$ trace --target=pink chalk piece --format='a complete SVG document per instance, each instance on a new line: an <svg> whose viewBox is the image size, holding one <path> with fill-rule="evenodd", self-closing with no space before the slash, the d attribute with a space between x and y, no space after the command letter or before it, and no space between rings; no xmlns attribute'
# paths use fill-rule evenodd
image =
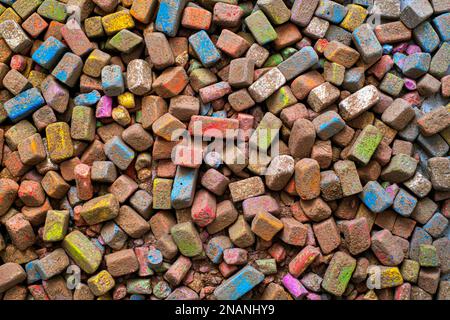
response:
<svg viewBox="0 0 450 320"><path fill-rule="evenodd" d="M216 216L216 197L211 193L204 189L197 192L194 199L191 209L191 216L194 223L201 227L204 227L208 225L213 222Z"/></svg>
<svg viewBox="0 0 450 320"><path fill-rule="evenodd" d="M282 279L282 283L283 285L295 299L300 299L304 297L309 293L299 280L295 278L290 274L286 274Z"/></svg>
<svg viewBox="0 0 450 320"><path fill-rule="evenodd" d="M306 297L308 301L309 300L316 301L322 300L322 297L319 295L315 293L308 293Z"/></svg>
<svg viewBox="0 0 450 320"><path fill-rule="evenodd" d="M417 82L413 80L408 78L404 78L404 84L407 89L411 91L416 90L417 86L416 83Z"/></svg>
<svg viewBox="0 0 450 320"><path fill-rule="evenodd" d="M14 69L20 72L24 71L26 67L27 63L27 62L24 56L20 55L15 55L11 58L10 65L11 69Z"/></svg>
<svg viewBox="0 0 450 320"><path fill-rule="evenodd" d="M275 215L279 215L280 208L278 202L272 197L268 195L259 196L250 198L243 201L242 206L245 220L250 220L254 218L259 211L264 210L271 214Z"/></svg>
<svg viewBox="0 0 450 320"><path fill-rule="evenodd" d="M226 263L230 265L241 265L246 264L248 259L248 255L247 250L239 248L232 248L228 249L225 249L223 253L223 258Z"/></svg>
<svg viewBox="0 0 450 320"><path fill-rule="evenodd" d="M208 103L215 100L219 99L232 92L231 86L230 86L228 82L222 81L223 82L216 83L200 89L199 94L203 103Z"/></svg>
<svg viewBox="0 0 450 320"><path fill-rule="evenodd" d="M410 104L414 106L418 106L422 103L422 99L418 92L417 91L413 91L405 94L402 98L403 99L410 103Z"/></svg>
<svg viewBox="0 0 450 320"><path fill-rule="evenodd" d="M410 44L412 45L409 45L406 51L407 54L409 55L417 53L421 53L422 52L421 48L417 45Z"/></svg>
<svg viewBox="0 0 450 320"><path fill-rule="evenodd" d="M113 101L112 97L106 96L102 96L99 101L96 107L96 118L110 118L112 115Z"/></svg>
<svg viewBox="0 0 450 320"><path fill-rule="evenodd" d="M188 129L190 134L196 136L201 136L211 138L233 138L237 135L239 127L239 121L236 119L221 118L217 118L205 116L196 116L191 117Z"/></svg>

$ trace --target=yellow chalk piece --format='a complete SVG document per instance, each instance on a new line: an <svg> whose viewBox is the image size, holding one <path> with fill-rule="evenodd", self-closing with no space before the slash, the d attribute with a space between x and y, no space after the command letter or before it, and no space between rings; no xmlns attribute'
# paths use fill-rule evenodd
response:
<svg viewBox="0 0 450 320"><path fill-rule="evenodd" d="M367 16L367 11L364 7L357 5L353 4L349 4L348 6L347 4L348 11L347 15L341 23L340 26L345 29L351 32L352 32L358 27L364 23L365 19Z"/></svg>
<svg viewBox="0 0 450 320"><path fill-rule="evenodd" d="M73 152L74 152L72 140L70 134L70 128L68 124L64 122L58 122L50 124L46 127L46 135L49 155L51 160L58 163L73 157Z"/></svg>
<svg viewBox="0 0 450 320"><path fill-rule="evenodd" d="M88 285L93 294L97 296L102 296L104 295L115 286L115 281L108 271L104 270L103 270L96 275L88 279Z"/></svg>
<svg viewBox="0 0 450 320"><path fill-rule="evenodd" d="M103 27L107 35L112 35L124 29L130 29L136 27L133 19L129 12L125 10L117 12L107 15L102 18Z"/></svg>
<svg viewBox="0 0 450 320"><path fill-rule="evenodd" d="M126 92L118 96L118 103L124 107L128 109L132 109L135 108L135 102L134 95L130 92Z"/></svg>

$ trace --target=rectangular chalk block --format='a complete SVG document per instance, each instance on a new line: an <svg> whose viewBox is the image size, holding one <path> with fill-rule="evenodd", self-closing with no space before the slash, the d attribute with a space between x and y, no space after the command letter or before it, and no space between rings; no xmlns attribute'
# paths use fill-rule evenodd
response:
<svg viewBox="0 0 450 320"><path fill-rule="evenodd" d="M317 54L312 47L308 46L295 53L286 60L279 64L277 67L287 80L290 80L306 71L311 68L318 63L319 59Z"/></svg>
<svg viewBox="0 0 450 320"><path fill-rule="evenodd" d="M68 50L67 46L53 36L51 36L45 40L32 55L32 59L38 64L46 69L50 70L57 64L64 53Z"/></svg>
<svg viewBox="0 0 450 320"><path fill-rule="evenodd" d="M247 26L257 42L261 45L264 45L270 42L275 40L277 38L277 34L270 22L261 10L258 10L246 18L245 22Z"/></svg>
<svg viewBox="0 0 450 320"><path fill-rule="evenodd" d="M187 208L191 206L193 201L196 188L196 184L198 175L198 169L184 167L178 166L173 183L171 194L171 200L172 206L176 209L182 209Z"/></svg>
<svg viewBox="0 0 450 320"><path fill-rule="evenodd" d="M45 101L40 92L38 88L33 88L23 92L11 99L4 103L4 108L9 117L11 121L16 122L26 117L44 105Z"/></svg>
<svg viewBox="0 0 450 320"><path fill-rule="evenodd" d="M215 46L211 40L206 32L203 30L196 33L189 37L189 43L200 60L205 67L209 67L213 65L219 61L221 57L220 53Z"/></svg>
<svg viewBox="0 0 450 320"><path fill-rule="evenodd" d="M233 276L225 281L219 286L215 289L214 294L215 297L220 300L237 300L248 292L264 280L265 276L260 272L251 266L246 266Z"/></svg>
<svg viewBox="0 0 450 320"><path fill-rule="evenodd" d="M160 3L156 19L155 25L155 29L162 32L168 36L173 37L177 34L180 23L182 13L186 3L186 0L162 0Z"/></svg>
<svg viewBox="0 0 450 320"><path fill-rule="evenodd" d="M83 234L80 231L76 230L66 236L62 242L62 246L66 252L79 267L84 271L89 274L94 273L100 265L102 258L102 254L98 248Z"/></svg>

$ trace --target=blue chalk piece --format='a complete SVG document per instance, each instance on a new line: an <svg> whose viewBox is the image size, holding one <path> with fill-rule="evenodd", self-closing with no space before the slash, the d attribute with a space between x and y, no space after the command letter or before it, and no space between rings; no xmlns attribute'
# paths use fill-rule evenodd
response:
<svg viewBox="0 0 450 320"><path fill-rule="evenodd" d="M219 111L213 112L211 116L215 118L227 118L227 112L225 110L221 110Z"/></svg>
<svg viewBox="0 0 450 320"><path fill-rule="evenodd" d="M41 44L38 49L34 52L31 59L41 66L49 70L56 66L62 56L68 49L62 42L52 36L51 36Z"/></svg>
<svg viewBox="0 0 450 320"><path fill-rule="evenodd" d="M105 248L100 242L97 238L92 238L91 241L99 250L102 254L102 256L105 252Z"/></svg>
<svg viewBox="0 0 450 320"><path fill-rule="evenodd" d="M364 186L363 191L359 196L359 197L363 202L369 209L371 211L375 213L383 212L387 209L392 205L393 201L388 193L382 187L378 182L374 181L370 181Z"/></svg>
<svg viewBox="0 0 450 320"><path fill-rule="evenodd" d="M437 17L432 20L438 34L443 42L446 42L450 40L450 13L446 13Z"/></svg>
<svg viewBox="0 0 450 320"><path fill-rule="evenodd" d="M110 96L118 96L125 91L125 87L123 75L120 66L116 65L111 65L109 66L105 66L102 70L101 76L102 80L102 87L105 95Z"/></svg>
<svg viewBox="0 0 450 320"><path fill-rule="evenodd" d="M413 196L403 189L400 189L397 194L393 203L393 207L394 211L395 211L402 216L407 217L409 217L412 213L417 204L417 199Z"/></svg>
<svg viewBox="0 0 450 320"><path fill-rule="evenodd" d="M172 206L176 209L182 209L187 208L191 206L193 201L196 188L195 189L198 175L198 169L184 167L178 166L177 169L174 180L171 194L171 198Z"/></svg>
<svg viewBox="0 0 450 320"><path fill-rule="evenodd" d="M12 122L16 122L26 117L41 107L45 105L45 101L40 92L37 88L33 88L23 92L11 99L4 103L4 108Z"/></svg>
<svg viewBox="0 0 450 320"><path fill-rule="evenodd" d="M161 251L156 249L150 249L148 252L147 258L150 265L155 266L161 265L163 261L163 257Z"/></svg>
<svg viewBox="0 0 450 320"><path fill-rule="evenodd" d="M126 170L135 156L134 150L127 146L123 140L119 136L115 136L105 143L104 147L104 151L107 157L118 167L122 170Z"/></svg>
<svg viewBox="0 0 450 320"><path fill-rule="evenodd" d="M333 23L334 24L339 24L345 17L347 13L348 9L344 6L340 4L333 1L323 0L322 0L316 10L315 15L320 18L322 18Z"/></svg>
<svg viewBox="0 0 450 320"><path fill-rule="evenodd" d="M383 45L383 54L386 55L390 54L392 52L393 48L393 46L388 44L384 44L386 45Z"/></svg>
<svg viewBox="0 0 450 320"><path fill-rule="evenodd" d="M40 273L38 272L37 265L39 261L40 260L34 260L30 262L29 262L25 265L25 269L27 276L27 283L30 284L34 283L40 280L42 280Z"/></svg>
<svg viewBox="0 0 450 320"><path fill-rule="evenodd" d="M338 133L345 127L345 123L341 117L336 112L332 111L327 111L317 117L313 123L315 126L317 135L323 140L327 140L333 136ZM316 125L316 121L321 124L318 126Z"/></svg>
<svg viewBox="0 0 450 320"><path fill-rule="evenodd" d="M219 286L215 289L214 293L215 297L219 300L237 300L248 292L264 280L264 274L252 267L253 266L248 265L242 269L230 278L225 281Z"/></svg>
<svg viewBox="0 0 450 320"><path fill-rule="evenodd" d="M219 61L221 57L220 53L210 39L207 33L203 30L189 37L189 41L194 51L199 58L202 63L205 67L209 67L213 65Z"/></svg>
<svg viewBox="0 0 450 320"><path fill-rule="evenodd" d="M181 15L186 3L186 0L162 0L160 3L156 19L155 25L155 29L166 34L168 36L172 37L176 36L180 23Z"/></svg>
<svg viewBox="0 0 450 320"><path fill-rule="evenodd" d="M417 43L421 48L425 52L431 53L435 51L439 46L440 40L438 35L432 26L430 22L424 22L414 29L413 32L414 37Z"/></svg>
<svg viewBox="0 0 450 320"><path fill-rule="evenodd" d="M5 4L10 5L14 4L17 0L0 0L0 2Z"/></svg>
<svg viewBox="0 0 450 320"><path fill-rule="evenodd" d="M442 213L436 212L431 218L423 227L423 229L435 238L437 238L441 236L446 230L449 224L447 218L441 214Z"/></svg>
<svg viewBox="0 0 450 320"><path fill-rule="evenodd" d="M130 296L130 300L134 300L139 301L145 300L145 296L140 294L133 294Z"/></svg>
<svg viewBox="0 0 450 320"><path fill-rule="evenodd" d="M76 106L91 106L95 104L99 101L101 97L100 93L96 90L94 90L89 93L79 95L74 98L74 102Z"/></svg>
<svg viewBox="0 0 450 320"><path fill-rule="evenodd" d="M397 52L393 55L393 59L394 63L399 69L403 69L403 67L406 57L408 56L404 54L399 52Z"/></svg>
<svg viewBox="0 0 450 320"><path fill-rule="evenodd" d="M209 103L205 104L201 102L200 107L200 115L204 116L208 115L208 114L211 109L212 108L211 103Z"/></svg>
<svg viewBox="0 0 450 320"><path fill-rule="evenodd" d="M413 79L418 78L428 72L430 66L431 60L431 55L428 53L416 53L406 57L403 64L402 71L404 75Z"/></svg>

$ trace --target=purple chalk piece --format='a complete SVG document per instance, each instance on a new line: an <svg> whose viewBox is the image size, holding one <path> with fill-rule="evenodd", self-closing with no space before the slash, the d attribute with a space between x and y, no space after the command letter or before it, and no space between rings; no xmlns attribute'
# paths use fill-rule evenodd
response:
<svg viewBox="0 0 450 320"><path fill-rule="evenodd" d="M409 45L406 51L407 54L410 55L416 53L421 53L422 51L420 47L416 45L410 44L412 45Z"/></svg>
<svg viewBox="0 0 450 320"><path fill-rule="evenodd" d="M300 299L307 295L309 293L306 289L300 282L299 280L294 277L290 274L286 274L282 279L282 283L283 285L295 299Z"/></svg>
<svg viewBox="0 0 450 320"><path fill-rule="evenodd" d="M402 43L398 45L393 48L392 53L403 53L407 50L408 46L408 43Z"/></svg>
<svg viewBox="0 0 450 320"><path fill-rule="evenodd" d="M112 116L112 107L113 101L112 97L106 96L102 96L96 107L96 118L108 118Z"/></svg>
<svg viewBox="0 0 450 320"><path fill-rule="evenodd" d="M404 84L406 88L410 91L416 90L417 86L416 81L413 80L408 78L404 78Z"/></svg>

